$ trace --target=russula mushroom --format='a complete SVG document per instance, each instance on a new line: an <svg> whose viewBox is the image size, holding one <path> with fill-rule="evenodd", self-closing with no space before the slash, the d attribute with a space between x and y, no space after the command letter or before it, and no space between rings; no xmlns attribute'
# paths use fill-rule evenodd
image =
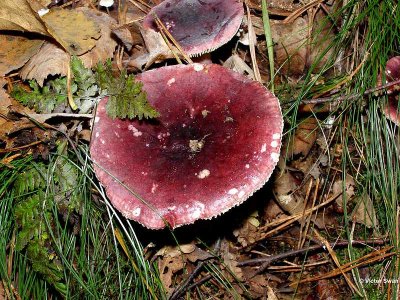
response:
<svg viewBox="0 0 400 300"><path fill-rule="evenodd" d="M399 97L398 89L399 85L388 88L388 103L384 106L383 111L386 117L392 121L397 125L400 125ZM400 80L400 56L396 56L388 60L386 64L385 73L386 79L386 83L388 83Z"/></svg>
<svg viewBox="0 0 400 300"><path fill-rule="evenodd" d="M107 98L101 100L98 106L95 119L90 150L97 176L106 189L107 194L114 206L127 218L132 219L151 229L160 229L169 224L172 228L191 223L199 219L210 219L225 212L244 201L267 182L279 159L283 121L278 99L260 84L239 74L218 65L191 64L164 67L139 74L137 79L141 81L149 101L160 113L158 120L114 120L107 116L105 109ZM139 200L132 192L141 196Z"/></svg>
<svg viewBox="0 0 400 300"><path fill-rule="evenodd" d="M144 20L143 28L158 31L158 27L155 21L155 16L157 16L188 56L195 56L213 51L228 42L235 35L239 28L244 14L243 5L240 1L236 0L167 0L152 8Z"/></svg>

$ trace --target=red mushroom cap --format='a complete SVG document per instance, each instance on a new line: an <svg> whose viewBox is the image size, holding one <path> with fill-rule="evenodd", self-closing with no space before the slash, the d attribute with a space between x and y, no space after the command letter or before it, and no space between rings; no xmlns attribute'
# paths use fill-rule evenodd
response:
<svg viewBox="0 0 400 300"><path fill-rule="evenodd" d="M104 186L112 203L125 217L135 220L148 228L157 229L163 228L167 223L172 227L188 224L200 219L210 219L243 202L266 183L278 162L283 128L283 121L278 99L260 84L219 65L208 65L195 64L164 67L143 73L136 78L143 82L143 88L147 92L148 100L162 115L156 120L113 120L107 116L105 109L107 99L103 99L98 105L90 149L97 176ZM144 201L138 199L127 188L139 195Z"/></svg>
<svg viewBox="0 0 400 300"><path fill-rule="evenodd" d="M151 10L144 20L143 25L145 29L151 29L159 31L154 19L154 13L160 19L175 39L189 56L194 56L212 51L226 43L235 35L239 28L244 14L243 5L240 1L236 0L166 0L151 9Z"/></svg>
<svg viewBox="0 0 400 300"><path fill-rule="evenodd" d="M399 99L399 95L398 90L400 85L396 85L389 88L388 91L390 92L388 96L388 101L383 110L385 116L397 125L400 125ZM386 84L394 81L400 80L400 56L396 56L388 60L386 64L385 74L386 76Z"/></svg>

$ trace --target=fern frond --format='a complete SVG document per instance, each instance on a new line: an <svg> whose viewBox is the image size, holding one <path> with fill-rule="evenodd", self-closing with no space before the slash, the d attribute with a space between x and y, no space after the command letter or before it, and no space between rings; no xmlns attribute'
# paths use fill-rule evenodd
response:
<svg viewBox="0 0 400 300"><path fill-rule="evenodd" d="M97 81L101 89L106 91L109 96L106 108L108 115L112 118L130 119L137 118L140 120L144 118L155 118L159 116L159 114L156 110L147 100L147 94L142 90L143 84L135 80L135 78L132 74L128 75L124 72L121 73L119 77L115 78L112 73L111 62L109 59L105 65L98 65L96 72Z"/></svg>

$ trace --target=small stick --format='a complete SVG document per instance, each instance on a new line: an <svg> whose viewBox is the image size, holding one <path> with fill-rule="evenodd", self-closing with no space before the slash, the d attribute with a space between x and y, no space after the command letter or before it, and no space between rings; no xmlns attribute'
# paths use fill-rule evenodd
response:
<svg viewBox="0 0 400 300"><path fill-rule="evenodd" d="M362 96L366 96L375 92L386 89L393 86L398 85L400 84L400 80L396 80L396 81L391 82L384 85L381 85L374 88L367 89L362 95L356 94L351 95L347 96L331 97L325 97L312 99L304 100L301 101L302 104L317 104L331 102L336 101L340 102L347 99L348 100L352 100Z"/></svg>
<svg viewBox="0 0 400 300"><path fill-rule="evenodd" d="M259 269L261 271L257 273L263 272L270 264L276 261L299 255L304 253L324 249L325 251L325 245L315 245L296 250L292 250L287 252L267 257L261 258L257 258L238 262L237 266L239 267L248 266L252 266L262 264ZM332 248L344 247L350 244L350 242L353 246L366 245L384 245L389 241L385 239L369 239L367 240L340 241L332 243L329 243Z"/></svg>

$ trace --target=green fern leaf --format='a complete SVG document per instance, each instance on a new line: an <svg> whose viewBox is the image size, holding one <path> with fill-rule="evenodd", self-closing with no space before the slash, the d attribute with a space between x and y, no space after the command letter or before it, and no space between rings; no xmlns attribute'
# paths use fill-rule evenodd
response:
<svg viewBox="0 0 400 300"><path fill-rule="evenodd" d="M141 82L137 82L132 74L127 76L123 71L118 78L114 78L112 74L111 62L109 59L105 65L98 64L96 74L97 82L101 89L109 95L109 99L106 106L107 113L111 118L130 119L137 118L140 120L144 118L155 118L159 117L159 113L156 110L147 100L147 95L142 89L143 86Z"/></svg>

